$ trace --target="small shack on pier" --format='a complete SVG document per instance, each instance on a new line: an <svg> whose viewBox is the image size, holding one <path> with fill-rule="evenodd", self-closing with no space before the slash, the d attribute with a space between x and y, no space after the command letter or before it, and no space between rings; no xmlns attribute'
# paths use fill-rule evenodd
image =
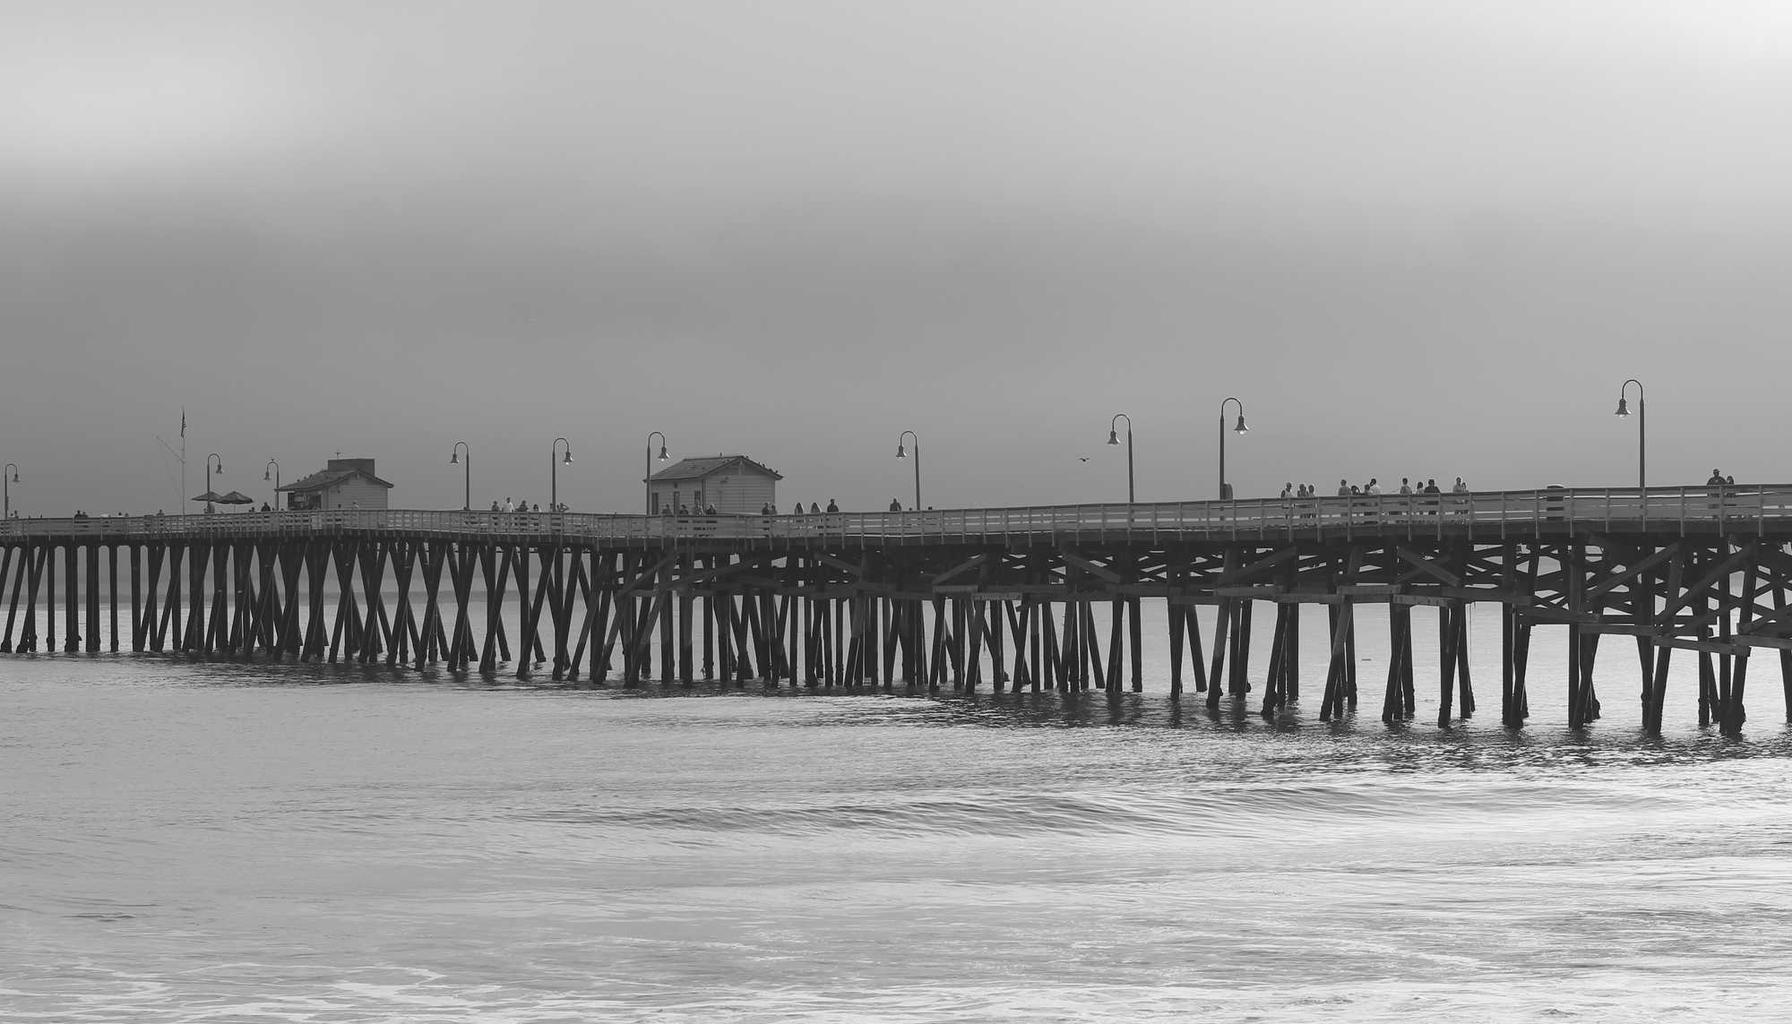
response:
<svg viewBox="0 0 1792 1024"><path fill-rule="evenodd" d="M386 509L388 505L388 492L394 485L378 477L374 473L375 460L370 458L332 458L327 461L326 468L277 489L286 494L286 508L294 510L367 509Z"/></svg>
<svg viewBox="0 0 1792 1024"><path fill-rule="evenodd" d="M659 514L666 510L687 506L694 510L713 504L718 513L757 514L768 504L776 506L775 486L782 475L743 454L685 459L647 478L650 514Z"/></svg>

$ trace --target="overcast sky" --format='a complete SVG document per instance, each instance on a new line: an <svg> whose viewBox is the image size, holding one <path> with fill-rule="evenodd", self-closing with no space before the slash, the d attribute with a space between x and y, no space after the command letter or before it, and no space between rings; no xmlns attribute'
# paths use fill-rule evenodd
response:
<svg viewBox="0 0 1792 1024"><path fill-rule="evenodd" d="M1634 483L1637 422L1612 416L1625 377L1648 386L1651 484L1699 483L1715 465L1743 480L1787 481L1786 334L1792 315L1792 9L1785 3L1010 2L104 4L8 0L0 19L0 458L22 467L13 499L31 515L176 507L180 408L187 408L191 494L207 451L224 458L218 487L270 498L263 464L277 458L288 482L340 452L376 458L399 507L459 507L454 441L470 442L476 504L509 495L545 503L552 438L572 439L559 493L578 510L637 511L646 433L663 430L675 456L744 452L785 473L779 497L878 509L912 489L897 434L921 434L924 503L941 507L1124 499L1125 453L1103 445L1114 412L1133 418L1141 501L1213 496L1218 403L1240 396L1253 430L1227 443L1228 470L1241 495L1274 493L1283 482L1464 475L1478 488Z"/></svg>

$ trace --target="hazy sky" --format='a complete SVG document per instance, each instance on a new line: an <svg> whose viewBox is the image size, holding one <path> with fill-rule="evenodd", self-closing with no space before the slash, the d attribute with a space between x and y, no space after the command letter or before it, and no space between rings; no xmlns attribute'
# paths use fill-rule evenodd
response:
<svg viewBox="0 0 1792 1024"><path fill-rule="evenodd" d="M1625 377L1648 385L1651 483L1700 482L1715 465L1743 480L1786 481L1786 334L1792 310L1792 6L1784 3L1008 2L117 4L6 1L0 9L0 459L22 466L14 500L30 515L175 507L180 407L188 409L191 494L207 451L223 455L219 487L268 498L267 458L291 481L337 452L375 457L400 507L459 507L462 476L446 462L456 439L472 445L474 502L510 495L545 502L551 440L569 436L577 462L561 472L560 494L579 510L637 511L646 433L663 430L676 456L744 451L786 474L779 496L876 509L910 492L909 464L892 458L900 430L921 434L924 500L939 507L1123 499L1125 453L1102 445L1114 412L1133 417L1141 501L1212 496L1217 406L1227 394L1244 399L1253 431L1228 443L1228 468L1240 494L1273 493L1285 481L1464 475L1479 488L1635 482L1636 424L1611 415Z"/></svg>

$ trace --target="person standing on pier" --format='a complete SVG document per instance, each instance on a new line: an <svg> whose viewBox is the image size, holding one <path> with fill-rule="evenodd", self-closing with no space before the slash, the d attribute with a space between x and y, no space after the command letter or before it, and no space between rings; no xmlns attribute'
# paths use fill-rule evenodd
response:
<svg viewBox="0 0 1792 1024"><path fill-rule="evenodd" d="M898 512L902 511L902 506L900 502L896 497L892 497L889 507L889 512Z"/></svg>
<svg viewBox="0 0 1792 1024"><path fill-rule="evenodd" d="M1337 491L1337 495L1342 496L1347 496L1351 494L1352 490L1346 479L1341 479Z"/></svg>
<svg viewBox="0 0 1792 1024"><path fill-rule="evenodd" d="M838 513L840 509L835 499L831 498L825 510L830 513Z"/></svg>

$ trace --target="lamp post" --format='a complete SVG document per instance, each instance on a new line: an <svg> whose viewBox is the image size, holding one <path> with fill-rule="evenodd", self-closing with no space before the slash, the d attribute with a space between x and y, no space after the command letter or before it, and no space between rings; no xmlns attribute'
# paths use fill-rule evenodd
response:
<svg viewBox="0 0 1792 1024"><path fill-rule="evenodd" d="M450 465L459 464L463 466L464 489L463 510L470 510L470 448L465 441L457 441L451 453ZM460 458L460 453L463 448L467 451L466 459L463 463Z"/></svg>
<svg viewBox="0 0 1792 1024"><path fill-rule="evenodd" d="M210 481L213 470L213 460L216 460L216 471L220 476L223 472L221 460L221 456L214 452L207 455L206 462L206 486L205 491L208 496L213 492ZM214 511L213 502L208 498L205 509L208 514Z"/></svg>
<svg viewBox="0 0 1792 1024"><path fill-rule="evenodd" d="M913 445L914 461L913 465L914 475L914 510L918 511L922 509L921 500L919 465L919 443L918 436L913 430L904 430L899 436L899 443L896 458L901 459L907 458L907 450L902 442L904 437L913 439Z"/></svg>
<svg viewBox="0 0 1792 1024"><path fill-rule="evenodd" d="M8 462L0 472L0 519L11 519L9 486L11 482L18 482L18 468L16 464Z"/></svg>
<svg viewBox="0 0 1792 1024"><path fill-rule="evenodd" d="M573 461L570 450L570 442L564 437L557 437L551 445L550 460L550 512L558 512L557 491L557 470L559 463L554 460L554 455L558 453L559 447L563 442L566 446L563 460L564 464L570 465Z"/></svg>
<svg viewBox="0 0 1792 1024"><path fill-rule="evenodd" d="M272 479L275 485L275 494L272 506L276 512L279 508L278 492L280 488L280 468L277 460L270 459L264 467L264 481L269 480L269 470L272 470Z"/></svg>
<svg viewBox="0 0 1792 1024"><path fill-rule="evenodd" d="M1245 421L1244 408L1241 401L1235 397L1224 398L1219 408L1219 426L1218 463L1220 494L1222 500L1231 499L1231 490L1226 481L1225 456L1226 428L1225 410L1227 403L1236 403L1238 407L1238 416L1232 432L1243 434L1249 429Z"/></svg>
<svg viewBox="0 0 1792 1024"><path fill-rule="evenodd" d="M1645 459L1646 443L1646 410L1643 386L1639 380L1633 378L1625 381L1620 390L1620 401L1615 415L1628 418L1629 414L1625 394L1629 386L1635 383L1638 393L1638 486L1640 490L1646 487Z"/></svg>
<svg viewBox="0 0 1792 1024"><path fill-rule="evenodd" d="M1136 503L1134 480L1134 470L1132 424L1129 416L1124 413L1117 413L1110 421L1110 436L1106 444L1116 446L1120 444L1116 425L1118 420L1123 418L1127 420L1128 430L1126 437L1126 444L1128 460L1128 501L1130 505Z"/></svg>
<svg viewBox="0 0 1792 1024"><path fill-rule="evenodd" d="M644 463L644 514L652 514L651 501L651 487L650 482L652 462L654 458L652 441L655 436L659 437L661 441L658 457L659 461L664 462L668 460L669 454L667 447L667 440L664 434L658 431L652 431L646 437L646 453Z"/></svg>

